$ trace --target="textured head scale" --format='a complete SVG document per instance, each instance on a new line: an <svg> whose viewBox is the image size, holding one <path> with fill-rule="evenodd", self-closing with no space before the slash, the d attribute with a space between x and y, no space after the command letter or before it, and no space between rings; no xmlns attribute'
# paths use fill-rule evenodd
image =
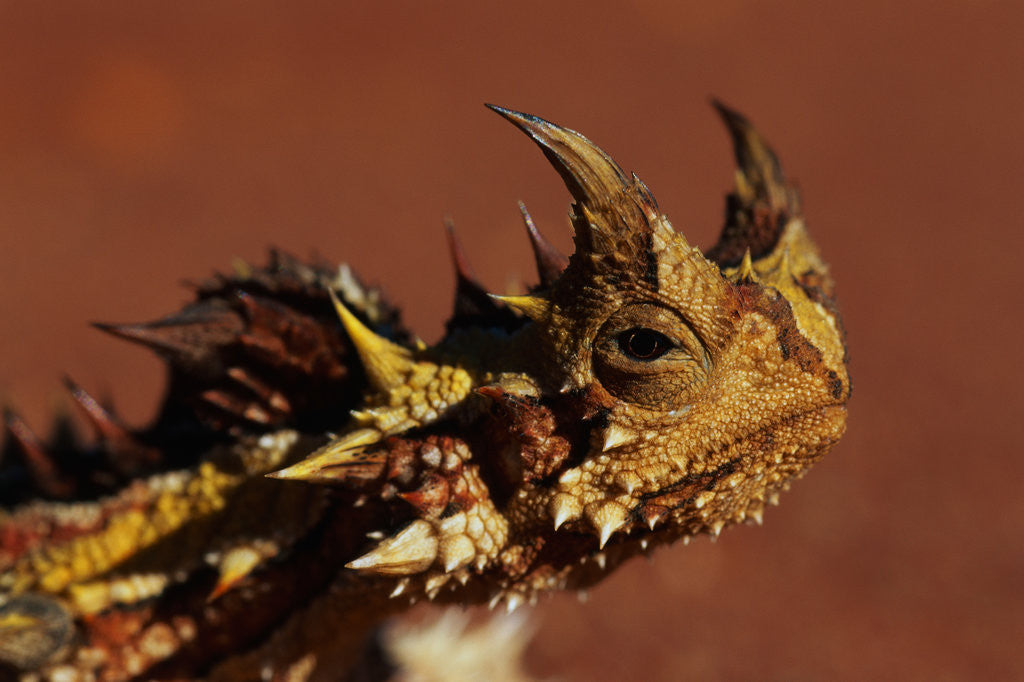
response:
<svg viewBox="0 0 1024 682"><path fill-rule="evenodd" d="M570 214L577 247L560 275L524 209L542 275L541 287L528 295L492 297L526 316L511 332L464 326L433 348L409 349L375 337L338 303L339 311L372 381L365 407L353 413L358 427L279 476L378 486L384 501L404 502L408 521L349 567L391 575L422 576L424 590L433 595L454 574L461 580L497 574L505 595L592 582L606 566L656 542L703 532L717 534L725 524L761 517L763 506L842 435L849 387L842 330L831 299L831 279L803 227L796 192L785 181L775 155L742 117L717 104L732 134L739 166L736 191L728 199L726 229L707 257L675 231L645 185L580 134L533 116L491 106L534 140L560 174L575 201ZM379 367L392 368L387 381L378 381Z"/></svg>

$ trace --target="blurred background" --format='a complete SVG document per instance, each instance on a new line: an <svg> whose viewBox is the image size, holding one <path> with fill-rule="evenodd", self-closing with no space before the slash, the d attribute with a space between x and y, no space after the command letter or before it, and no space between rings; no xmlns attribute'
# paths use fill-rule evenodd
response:
<svg viewBox="0 0 1024 682"><path fill-rule="evenodd" d="M382 284L423 339L437 339L450 305L453 277L442 237L442 217L452 216L479 278L497 292L534 276L515 201L524 199L541 229L568 250L567 193L541 155L521 134L481 105L486 101L536 113L583 132L647 182L678 229L704 247L714 242L733 173L728 138L707 103L712 94L746 113L769 139L803 190L808 223L835 275L849 333L855 387L847 437L765 517L765 528L742 527L629 564L592 591L585 605L569 594L542 600L527 665L535 675L565 679L1021 679L1024 670L1024 366L1020 354L1024 229L1019 194L1024 171L1024 3L985 1L742 2L735 0L552 3L134 2L0 2L0 397L45 432L65 371L91 391L108 395L137 424L151 417L161 390L162 367L150 354L89 328L88 321L139 322L175 310L190 297L180 281L228 268L235 256L262 263L268 246L350 262L368 281Z"/></svg>

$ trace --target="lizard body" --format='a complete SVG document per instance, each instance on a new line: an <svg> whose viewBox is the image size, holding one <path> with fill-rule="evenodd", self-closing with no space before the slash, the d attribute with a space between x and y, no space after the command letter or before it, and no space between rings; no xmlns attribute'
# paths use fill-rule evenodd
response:
<svg viewBox="0 0 1024 682"><path fill-rule="evenodd" d="M100 436L95 445L41 443L14 413L7 412L8 444L0 485L6 510L0 513L0 664L22 680L226 679L322 680L344 678L361 657L367 631L418 599L515 607L546 590L584 588L650 547L753 519L842 436L850 390L844 335L828 270L805 229L797 193L784 177L774 154L744 118L719 105L733 140L739 167L720 242L704 254L673 229L645 185L580 134L533 116L492 107L538 143L571 192L575 251L568 260L554 251L523 210L541 281L525 295L490 296L468 274L452 234L458 272L455 312L441 341L429 347L405 332L397 312L348 271L274 255L266 268L246 266L198 287L196 303L156 323L102 327L158 351L172 368L169 393L157 421L145 430L128 430L78 385L68 387Z"/></svg>

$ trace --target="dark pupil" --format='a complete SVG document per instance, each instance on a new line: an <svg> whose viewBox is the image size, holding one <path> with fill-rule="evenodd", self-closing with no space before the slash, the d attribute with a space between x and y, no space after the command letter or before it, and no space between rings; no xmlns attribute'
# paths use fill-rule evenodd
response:
<svg viewBox="0 0 1024 682"><path fill-rule="evenodd" d="M650 360L658 358L668 351L672 345L671 341L661 333L645 328L633 328L621 333L618 340L620 348L627 354L637 359L644 360Z"/></svg>

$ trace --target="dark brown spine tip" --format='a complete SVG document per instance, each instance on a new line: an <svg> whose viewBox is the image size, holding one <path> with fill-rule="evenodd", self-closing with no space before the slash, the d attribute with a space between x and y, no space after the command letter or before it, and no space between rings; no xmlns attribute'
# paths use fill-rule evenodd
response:
<svg viewBox="0 0 1024 682"><path fill-rule="evenodd" d="M497 309L488 296L486 290L475 279L467 258L455 231L454 223L449 217L444 220L446 240L455 271L456 279L452 320L462 320L476 316L493 314Z"/></svg>
<svg viewBox="0 0 1024 682"><path fill-rule="evenodd" d="M62 380L66 388L78 406L102 439L106 440L127 435L127 430L90 394L68 376L64 376Z"/></svg>
<svg viewBox="0 0 1024 682"><path fill-rule="evenodd" d="M739 131L751 127L748 119L737 111L726 105L720 100L714 97L710 99L712 105L717 111L730 130L735 130Z"/></svg>
<svg viewBox="0 0 1024 682"><path fill-rule="evenodd" d="M712 104L719 113L729 132L738 169L735 190L727 196L725 222L719 242L705 254L720 265L733 266L740 264L746 250L750 251L753 259L758 260L775 249L782 233L791 218L801 214L799 195L796 189L787 182L776 155L764 139L744 116L717 100L712 100Z"/></svg>
<svg viewBox="0 0 1024 682"><path fill-rule="evenodd" d="M470 281L475 281L475 279L472 268L469 263L464 250L456 233L454 223L451 218L446 216L444 220L445 234L450 256L454 265L456 274L459 279L464 279Z"/></svg>
<svg viewBox="0 0 1024 682"><path fill-rule="evenodd" d="M162 334L151 324L117 324L93 322L92 327L121 339L142 345L155 351L165 353L173 353L180 352L180 346L172 342L172 336L166 332Z"/></svg>
<svg viewBox="0 0 1024 682"><path fill-rule="evenodd" d="M18 445L30 477L37 489L47 496L60 499L69 497L74 491L73 484L63 476L55 460L46 450L30 427L9 406L3 409L3 419L7 431Z"/></svg>
<svg viewBox="0 0 1024 682"><path fill-rule="evenodd" d="M535 225L524 203L519 201L518 206L522 215L534 255L540 281L541 287L549 287L558 279L568 264L568 258L564 255L542 235Z"/></svg>
<svg viewBox="0 0 1024 682"><path fill-rule="evenodd" d="M712 104L719 114L728 129L733 142L735 159L740 169L747 177L748 181L758 193L777 200L776 195L787 191L786 181L776 154L746 117L716 99L712 99Z"/></svg>
<svg viewBox="0 0 1024 682"><path fill-rule="evenodd" d="M140 442L131 431L97 400L69 377L65 376L62 381L78 407L97 434L102 444L102 451L116 472L126 475L134 475L146 467L152 466L160 461L159 451Z"/></svg>

